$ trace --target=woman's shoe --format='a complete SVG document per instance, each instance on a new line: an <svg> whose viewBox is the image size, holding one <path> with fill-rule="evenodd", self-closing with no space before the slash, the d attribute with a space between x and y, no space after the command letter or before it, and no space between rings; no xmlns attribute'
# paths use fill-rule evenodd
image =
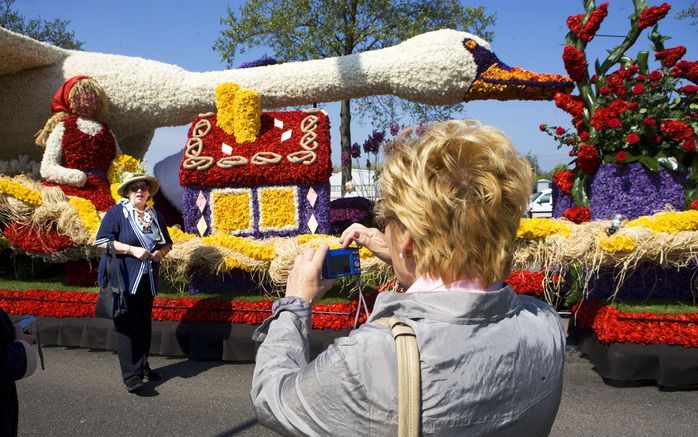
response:
<svg viewBox="0 0 698 437"><path fill-rule="evenodd" d="M137 379L133 379L125 383L128 392L133 393L138 391L143 388L145 384L144 383L142 379L138 378Z"/></svg>
<svg viewBox="0 0 698 437"><path fill-rule="evenodd" d="M144 381L147 382L156 382L161 380L162 378L160 374L153 370L148 367L148 368L145 369L144 376Z"/></svg>

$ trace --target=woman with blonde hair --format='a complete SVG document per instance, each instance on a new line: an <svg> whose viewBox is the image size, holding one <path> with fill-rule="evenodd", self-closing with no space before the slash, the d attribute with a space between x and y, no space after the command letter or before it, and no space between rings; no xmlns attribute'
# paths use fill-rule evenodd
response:
<svg viewBox="0 0 698 437"><path fill-rule="evenodd" d="M105 211L115 204L107 178L107 171L113 160L120 153L116 139L106 122L108 115L108 99L106 93L96 81L88 76L81 75L70 78L58 89L53 99L51 109L54 114L46 123L43 129L37 133L36 143L44 149L40 170L41 175L45 180L45 185L60 187L66 194L89 199L99 211Z"/></svg>
<svg viewBox="0 0 698 437"><path fill-rule="evenodd" d="M503 281L511 269L515 236L527 204L531 182L531 169L500 130L470 120L436 123L420 136L411 131L401 133L387 154L380 181L382 196L378 213L385 227L383 232L354 223L340 237L345 248L353 241L370 249L378 257L391 264L404 293L380 293L368 322L345 338L339 339L314 360L308 363L308 339L312 303L321 298L333 282L321 278L322 263L327 252L327 244L298 256L288 278L286 296L275 303L271 320L260 327L257 337L264 340L258 351L251 394L258 421L286 435L396 435L402 412L398 413L398 361L394 339L381 320L394 316L414 331L419 352L418 366L421 383L416 435L460 436L549 435L561 398L565 342L561 320L550 306L534 298L516 295Z"/></svg>

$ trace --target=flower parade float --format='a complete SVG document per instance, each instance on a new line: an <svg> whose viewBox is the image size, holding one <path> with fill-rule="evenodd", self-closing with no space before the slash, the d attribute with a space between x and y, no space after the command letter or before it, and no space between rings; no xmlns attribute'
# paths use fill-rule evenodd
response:
<svg viewBox="0 0 698 437"><path fill-rule="evenodd" d="M665 387L698 387L698 315L696 277L696 227L698 216L698 156L696 152L698 125L698 62L683 59L686 47L666 45L670 39L660 33L658 23L672 9L668 3L650 6L643 0L634 1L629 30L621 43L609 50L606 59L595 61L592 75L586 55L587 44L593 39L607 14L607 3L596 6L594 1L586 1L584 13L568 17L567 24L569 29L563 54L564 67L576 84L577 93L560 93L555 96L556 105L572 116L573 129L542 125L540 129L555 137L562 147L570 147L571 168L556 173L553 179L554 215L594 231L588 236L596 247L593 254L570 258L565 265L572 291L565 298L575 312L577 325L582 329L581 350L588 355L600 375L609 383L632 384L652 382ZM651 50L641 50L633 60L627 53L643 33L652 41Z"/></svg>
<svg viewBox="0 0 698 437"><path fill-rule="evenodd" d="M249 337L255 325L269 314L272 301L284 287L289 267L304 248L324 240L338 248L337 237L327 234L331 229L328 179L330 172L329 121L322 111L262 112L262 109L388 93L429 104L445 104L478 99L551 99L556 92L572 90L572 82L565 76L538 74L503 64L484 40L463 32L446 30L420 35L396 46L345 57L209 73L189 73L177 67L143 59L58 49L0 28L0 50L23 53L0 67L0 80L7 91L0 98L44 101L47 88L60 85L55 78L86 74L96 77L108 93L110 110L109 123L124 153L112 160L106 175L112 190L124 171L133 171L155 127L191 122L179 176L185 191L184 229L169 228L175 246L162 263L162 273L195 294L156 298L154 309L153 351L164 354L240 360L254 359L254 347ZM101 218L101 208L86 197L80 197L26 175L0 175L0 217L4 239L14 252L52 263L93 262L99 254L93 244ZM26 290L0 289L0 305L13 315L32 314L42 315L42 340L47 344L113 349L112 323L93 318L96 287L81 291L46 290L36 287ZM341 332L365 321L366 313L358 311L360 300L344 291L342 297L323 301L314 307L312 341L321 347ZM35 106L27 104L11 115L18 123L0 123L0 152L6 154L33 153L17 145L34 132ZM390 268L364 248L360 249L362 278L379 290L394 287ZM510 280L519 283L521 292L542 294L546 275L521 272ZM243 282L251 287L234 295L205 293L239 287ZM33 68L32 82L44 78L46 87L31 85L25 72ZM90 269L71 268L71 275L89 274ZM365 292L365 303L370 308L373 292ZM522 271L530 262L529 255L522 255ZM340 78L336 65L342 65Z"/></svg>

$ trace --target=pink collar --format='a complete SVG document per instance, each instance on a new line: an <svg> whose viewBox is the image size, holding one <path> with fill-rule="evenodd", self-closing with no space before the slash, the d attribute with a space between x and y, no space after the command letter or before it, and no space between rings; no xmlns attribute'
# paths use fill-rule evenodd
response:
<svg viewBox="0 0 698 437"><path fill-rule="evenodd" d="M480 293L484 293L498 290L502 288L502 283L498 282L484 289L478 281L466 279L455 281L448 284L444 284L441 279L436 279L424 276L420 276L415 281L405 292L406 293L441 291L450 291L459 292L463 291Z"/></svg>

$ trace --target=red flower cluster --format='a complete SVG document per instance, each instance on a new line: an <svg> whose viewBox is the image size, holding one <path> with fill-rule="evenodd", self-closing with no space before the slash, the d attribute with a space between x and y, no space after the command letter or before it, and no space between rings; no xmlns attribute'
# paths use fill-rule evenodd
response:
<svg viewBox="0 0 698 437"><path fill-rule="evenodd" d="M537 272L531 271L520 270L516 271L511 271L505 282L510 285L517 294L524 294L528 295L541 296L544 291L543 281L545 276L543 272Z"/></svg>
<svg viewBox="0 0 698 437"><path fill-rule="evenodd" d="M673 140L678 142L684 140L692 138L694 134L693 129L687 124L679 120L665 120L660 124L660 129L664 134L668 136Z"/></svg>
<svg viewBox="0 0 698 437"><path fill-rule="evenodd" d="M583 172L591 175L595 173L598 168L600 164L600 157L599 152L597 148L591 145L587 144L582 144L579 148L577 155L577 165Z"/></svg>
<svg viewBox="0 0 698 437"><path fill-rule="evenodd" d="M568 45L564 48L563 57L564 65L567 72L572 80L579 82L583 80L586 74L588 65L583 52L576 48Z"/></svg>
<svg viewBox="0 0 698 437"><path fill-rule="evenodd" d="M553 177L553 183L559 188L562 193L567 195L571 195L571 191L576 176L574 172L570 171L558 171Z"/></svg>
<svg viewBox="0 0 698 437"><path fill-rule="evenodd" d="M628 155L626 151L620 150L622 151L618 151L615 156L617 162L621 164L625 162L627 159Z"/></svg>
<svg viewBox="0 0 698 437"><path fill-rule="evenodd" d="M24 226L16 222L12 222L4 229L4 234L8 241L16 248L29 253L56 253L75 245L73 241L69 236L59 233L53 229L43 232L37 229L33 229L28 226Z"/></svg>
<svg viewBox="0 0 698 437"><path fill-rule="evenodd" d="M96 261L90 262L86 260L79 260L77 261L69 261L66 265L64 282L68 285L84 287L93 287L97 285L98 267L98 262Z"/></svg>
<svg viewBox="0 0 698 437"><path fill-rule="evenodd" d="M575 33L582 42L587 43L593 39L603 20L608 14L607 10L608 4L607 2L602 4L590 14L583 27L581 23L585 14L581 14L568 17L567 22L568 28L574 33Z"/></svg>
<svg viewBox="0 0 698 437"><path fill-rule="evenodd" d="M569 94L563 93L556 93L554 97L555 102L557 107L570 114L576 119L580 118L583 113L584 104L582 99L578 96L573 96Z"/></svg>
<svg viewBox="0 0 698 437"><path fill-rule="evenodd" d="M209 322L258 325L270 315L273 301L269 299L258 302L249 302L233 300L181 298L176 299L166 298L155 298L153 308L153 320L168 320L184 322ZM63 292L44 290L30 290L24 291L0 290L0 305L10 314L30 314L47 317L93 317L97 294L84 292ZM358 305L358 299L349 303L321 304L313 306L312 327L316 329L352 329ZM376 295L372 293L365 296L369 309L372 308ZM359 318L359 323L365 322L366 316L363 311Z"/></svg>
<svg viewBox="0 0 698 437"><path fill-rule="evenodd" d="M690 138L683 141L682 146L683 150L687 153L692 153L696 151L696 142L694 138Z"/></svg>
<svg viewBox="0 0 698 437"><path fill-rule="evenodd" d="M689 208L694 210L698 210L698 199L691 201L690 206Z"/></svg>
<svg viewBox="0 0 698 437"><path fill-rule="evenodd" d="M669 314L636 313L622 312L610 306L596 302L592 304L582 303L575 308L576 316L578 323L594 332L600 342L605 343L617 342L621 343L626 342L642 344L657 344L680 345L686 347L698 347L698 313Z"/></svg>
<svg viewBox="0 0 698 437"><path fill-rule="evenodd" d="M665 17L671 9L671 5L667 3L664 3L659 6L652 6L645 9L641 12L638 22L639 29L644 29L652 26Z"/></svg>
<svg viewBox="0 0 698 437"><path fill-rule="evenodd" d="M655 55L655 59L660 61L663 66L668 68L673 66L684 56L686 52L686 47L682 46L675 47L656 52Z"/></svg>
<svg viewBox="0 0 698 437"><path fill-rule="evenodd" d="M634 132L631 132L626 138L627 143L631 145L637 144L640 140L640 136L636 133Z"/></svg>
<svg viewBox="0 0 698 437"><path fill-rule="evenodd" d="M695 94L697 91L698 93L698 86L690 84L679 88L679 90L686 94Z"/></svg>
<svg viewBox="0 0 698 437"><path fill-rule="evenodd" d="M331 176L332 168L330 149L330 129L328 116L322 112L312 114L318 118L317 126L307 135L302 129L304 120L311 114L299 110L284 112L263 112L261 116L261 127L256 141L245 144L237 144L234 135L229 135L217 126L217 115L205 118L213 125L209 132L201 138L202 144L199 156L212 158L214 164L204 170L180 167L180 185L210 187L274 185L287 184L309 184L325 182ZM299 145L305 141L309 141L306 147L314 148L317 159L308 165L289 161L288 156L292 153L305 150ZM232 156L241 156L247 160L247 164L224 168L214 163L232 155L221 147L223 143L233 147ZM194 127L203 117L196 117L193 121L188 134L190 140L194 137ZM278 162L255 166L253 158L265 161L279 158ZM291 132L291 138L282 140L283 133ZM276 127L275 119L283 123L283 128ZM183 162L188 159L184 155Z"/></svg>
<svg viewBox="0 0 698 437"><path fill-rule="evenodd" d="M690 61L680 61L674 66L670 72L674 76L686 79L698 84L698 61L688 62Z"/></svg>
<svg viewBox="0 0 698 437"><path fill-rule="evenodd" d="M563 212L562 217L567 219L577 224L580 224L584 222L588 222L590 219L590 215L591 213L588 207L584 206L575 207L569 208Z"/></svg>
<svg viewBox="0 0 698 437"><path fill-rule="evenodd" d="M621 99L616 99L607 106L598 108L594 113L590 119L590 123L598 130L602 130L608 127L613 129L621 127L620 115L629 110L629 103Z"/></svg>

